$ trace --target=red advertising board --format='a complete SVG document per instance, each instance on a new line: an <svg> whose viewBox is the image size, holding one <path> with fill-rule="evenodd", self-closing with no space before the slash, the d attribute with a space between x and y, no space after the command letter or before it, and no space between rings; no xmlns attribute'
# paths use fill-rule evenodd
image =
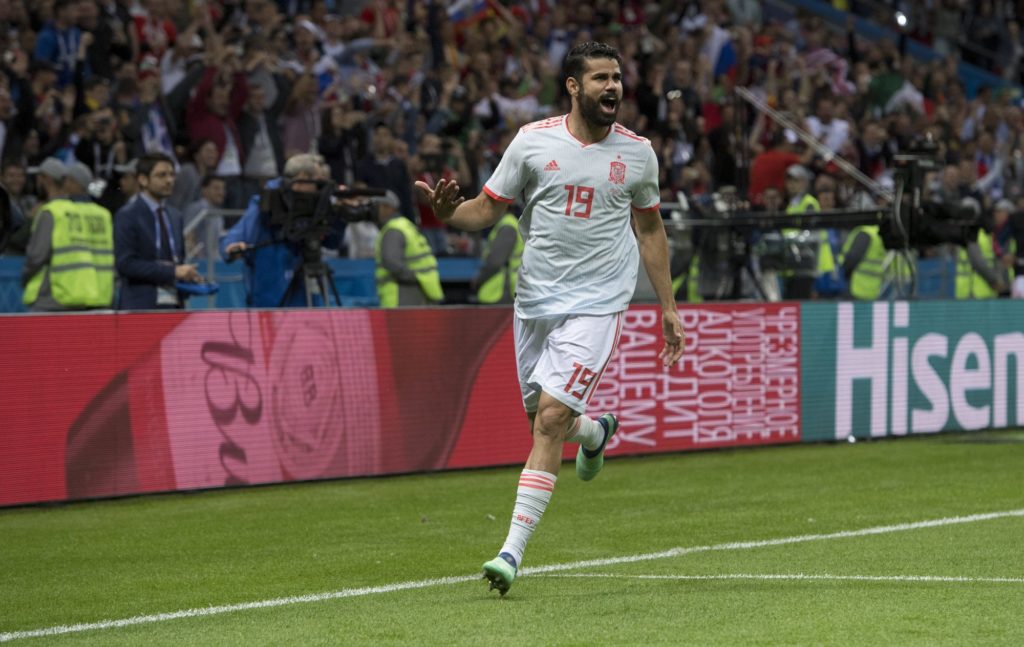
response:
<svg viewBox="0 0 1024 647"><path fill-rule="evenodd" d="M100 497L137 493L523 463L531 439L516 380L510 308L446 308L400 311L370 310L311 310L12 317L0 318L0 505ZM799 440L799 307L760 304L686 308L681 311L688 332L684 360L668 370L660 366L660 318L657 308L635 307L626 314L619 347L591 401L592 412L617 411L623 423L608 452L630 454Z"/></svg>

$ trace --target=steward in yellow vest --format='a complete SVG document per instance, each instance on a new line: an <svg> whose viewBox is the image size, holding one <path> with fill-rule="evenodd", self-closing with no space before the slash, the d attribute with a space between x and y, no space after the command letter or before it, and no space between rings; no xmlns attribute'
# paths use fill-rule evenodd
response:
<svg viewBox="0 0 1024 647"><path fill-rule="evenodd" d="M809 255L801 254L800 265L791 269L783 269L778 275L784 279L783 297L787 299L806 299L811 297L814 280L818 276L825 253L834 268L830 251L825 251L827 244L818 244L818 254L813 259ZM810 171L799 165L793 165L786 170L786 192L790 197L790 201L785 210L787 214L796 214L815 213L821 210L818 200L808 192L812 175ZM791 241L790 246L803 251L804 244L797 244L797 239L801 237L803 229L785 228L780 232L784 240ZM816 239L820 239L820 235L814 234L810 242Z"/></svg>
<svg viewBox="0 0 1024 647"><path fill-rule="evenodd" d="M488 236L482 256L482 263L479 273L472 281L472 285L477 288L477 301L482 304L513 303L515 295L518 273L524 248L524 242L518 228L518 218L509 212L495 224Z"/></svg>
<svg viewBox="0 0 1024 647"><path fill-rule="evenodd" d="M841 251L840 260L843 274L849 286L849 293L852 298L860 300L877 300L882 294L892 252L885 248L877 225L864 225L856 228L850 232Z"/></svg>
<svg viewBox="0 0 1024 647"><path fill-rule="evenodd" d="M376 278L379 306L387 308L416 305L430 305L440 303L444 298L436 259L427 240L412 221L403 216L395 215L398 199L391 200L389 199L379 205L378 221L381 227L375 244Z"/></svg>
<svg viewBox="0 0 1024 647"><path fill-rule="evenodd" d="M32 311L51 311L112 308L114 281L113 227L111 214L108 210L92 202L85 192L87 187L67 176L64 180L66 191L76 197L70 199L60 198L52 200L43 206L33 223L22 276L24 285L23 302Z"/></svg>
<svg viewBox="0 0 1024 647"><path fill-rule="evenodd" d="M976 241L959 250L955 283L955 298L960 300L971 299L991 299L998 298L1000 294L1006 292L1013 279L1013 272L1003 267L1000 259L996 257L992 234L984 229L979 229Z"/></svg>

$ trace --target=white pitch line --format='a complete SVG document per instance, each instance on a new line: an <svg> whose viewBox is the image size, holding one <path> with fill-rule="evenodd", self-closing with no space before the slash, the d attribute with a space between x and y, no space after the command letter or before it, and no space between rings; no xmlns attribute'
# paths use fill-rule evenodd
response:
<svg viewBox="0 0 1024 647"><path fill-rule="evenodd" d="M260 609L393 592L468 582L481 578L478 574L430 579L359 588L343 589L338 591L184 610L88 623L52 626L40 629L0 633L0 642L39 637L48 637L94 630L111 629L188 618L202 617L255 609ZM592 567L656 560L703 552L751 549L807 542L867 536L1013 517L1024 517L1024 509L1013 510L938 519L822 534L803 535L774 539L726 543L711 545L673 548L665 551L541 566L523 570L522 575L550 573Z"/></svg>
<svg viewBox="0 0 1024 647"><path fill-rule="evenodd" d="M561 573L557 574L540 574L539 577L562 578L593 578L694 581L721 580L808 581L816 580L825 581L909 582L972 583L1005 583L1024 584L1024 578L947 576L910 575L875 576L863 575L803 574L722 574L700 575L644 575L601 573Z"/></svg>
<svg viewBox="0 0 1024 647"><path fill-rule="evenodd" d="M711 545L673 548L662 552L582 561L523 569L523 575L545 573L660 559L705 552L753 549L799 543L885 534L920 529L968 523L1011 517L1024 517L1024 509L1014 510L938 519L822 534L812 534L764 540L733 542Z"/></svg>

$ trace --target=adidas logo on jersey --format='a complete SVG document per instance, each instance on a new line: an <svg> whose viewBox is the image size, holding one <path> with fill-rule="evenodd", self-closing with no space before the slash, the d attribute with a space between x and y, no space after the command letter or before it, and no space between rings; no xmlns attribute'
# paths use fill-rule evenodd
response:
<svg viewBox="0 0 1024 647"><path fill-rule="evenodd" d="M559 171L560 169L556 161L552 160L544 167L544 171Z"/></svg>

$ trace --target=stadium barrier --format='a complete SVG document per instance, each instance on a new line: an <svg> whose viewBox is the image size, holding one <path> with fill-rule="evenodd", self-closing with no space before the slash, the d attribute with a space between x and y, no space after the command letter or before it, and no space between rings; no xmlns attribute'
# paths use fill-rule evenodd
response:
<svg viewBox="0 0 1024 647"><path fill-rule="evenodd" d="M0 506L254 484L520 464L529 451L530 439L517 388L510 307L450 307L401 310L335 309L113 314L0 317L0 394ZM733 303L681 307L687 333L685 358L669 371L660 367L660 316L657 307L637 304L625 314L619 348L593 391L585 379L565 387L594 411L617 410L623 426L608 448L611 456L688 450L1014 426L1024 423L1024 332L1024 301L915 303Z"/></svg>

